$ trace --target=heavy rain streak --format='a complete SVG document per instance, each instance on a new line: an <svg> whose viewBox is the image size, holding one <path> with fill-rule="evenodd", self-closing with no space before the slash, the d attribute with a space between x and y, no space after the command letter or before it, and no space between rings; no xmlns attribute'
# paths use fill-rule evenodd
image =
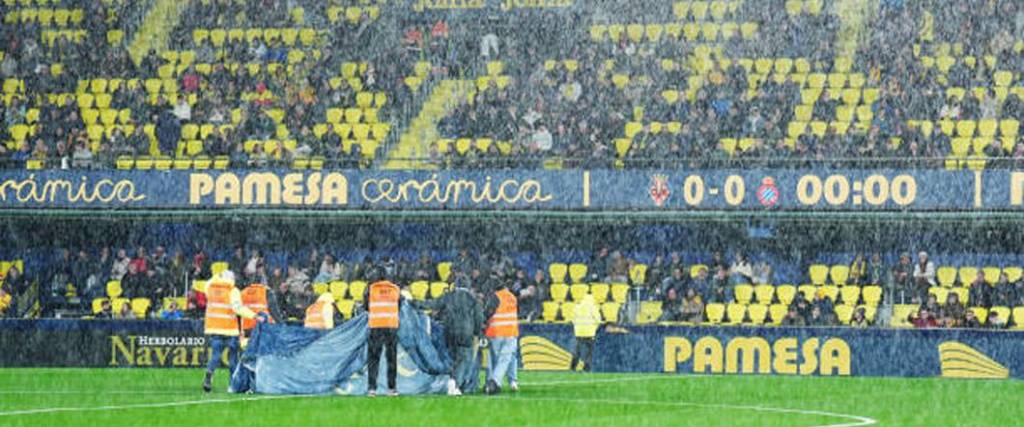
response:
<svg viewBox="0 0 1024 427"><path fill-rule="evenodd" d="M262 425L715 426L1009 425L1024 416L1019 400L1024 357L1024 1L1001 0L0 0L0 425Z"/></svg>

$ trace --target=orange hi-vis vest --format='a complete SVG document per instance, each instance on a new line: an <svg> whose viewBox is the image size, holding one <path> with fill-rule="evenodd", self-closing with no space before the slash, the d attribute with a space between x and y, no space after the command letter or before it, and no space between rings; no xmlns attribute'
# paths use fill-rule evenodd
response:
<svg viewBox="0 0 1024 427"><path fill-rule="evenodd" d="M241 296L242 304L251 310L256 313L266 313L268 316L268 321L273 324L273 319L269 317L269 310L267 296L268 288L262 284L252 284L241 291ZM256 319L248 319L242 318L242 330L247 331L254 329L257 323Z"/></svg>
<svg viewBox="0 0 1024 427"><path fill-rule="evenodd" d="M205 318L205 333L209 335L214 335L239 336L239 326L238 317L231 305L231 292L236 289L230 283L214 281L207 284L206 291L207 300Z"/></svg>
<svg viewBox="0 0 1024 427"><path fill-rule="evenodd" d="M318 299L306 309L304 321L304 327L312 329L329 329L324 315L324 301Z"/></svg>
<svg viewBox="0 0 1024 427"><path fill-rule="evenodd" d="M517 300L514 294L505 288L495 293L499 299L499 305L495 312L489 320L488 325L485 331L485 335L490 338L513 338L519 336L518 319Z"/></svg>
<svg viewBox="0 0 1024 427"><path fill-rule="evenodd" d="M368 304L369 310L369 327L374 329L378 328L395 329L399 328L399 302L400 290L398 286L388 281L381 281L371 284L369 290L369 299Z"/></svg>

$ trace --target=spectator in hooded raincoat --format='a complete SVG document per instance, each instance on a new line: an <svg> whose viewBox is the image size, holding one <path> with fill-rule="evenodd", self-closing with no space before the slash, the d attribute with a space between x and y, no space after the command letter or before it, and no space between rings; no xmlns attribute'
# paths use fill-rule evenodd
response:
<svg viewBox="0 0 1024 427"><path fill-rule="evenodd" d="M588 294L584 298L575 308L574 317L572 321L573 325L576 344L570 366L570 370L576 370L578 362L583 361L584 365L583 370L588 372L592 369L592 364L596 333L601 321L601 316L593 297L594 296Z"/></svg>

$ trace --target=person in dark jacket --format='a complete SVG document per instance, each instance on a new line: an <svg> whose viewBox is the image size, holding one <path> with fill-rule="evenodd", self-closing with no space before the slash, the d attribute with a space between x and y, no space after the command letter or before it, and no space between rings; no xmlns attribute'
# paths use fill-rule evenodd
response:
<svg viewBox="0 0 1024 427"><path fill-rule="evenodd" d="M167 109L160 113L157 122L155 131L161 155L175 157L178 143L181 137L182 128L179 118L173 114L172 109Z"/></svg>
<svg viewBox="0 0 1024 427"><path fill-rule="evenodd" d="M433 310L444 327L446 343L453 360L451 379L448 386L448 394L457 395L472 391L469 386L473 383L471 377L477 374L474 370L476 359L476 351L475 341L480 335L481 329L486 319L482 308L477 298L470 289L470 284L467 277L461 274L456 278L454 290L445 294L442 298L431 301L420 301L415 303L418 308Z"/></svg>

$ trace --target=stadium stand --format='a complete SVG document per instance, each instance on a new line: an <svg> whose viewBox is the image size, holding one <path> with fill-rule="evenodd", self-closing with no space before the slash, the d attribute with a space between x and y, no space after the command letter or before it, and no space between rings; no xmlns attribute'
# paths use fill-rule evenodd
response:
<svg viewBox="0 0 1024 427"><path fill-rule="evenodd" d="M487 22L458 16L416 19L394 11L403 6L381 1L273 2L214 1L172 2L70 1L59 2L7 1L0 8L5 29L2 45L5 162L9 167L54 168L184 169L285 167L494 168L648 167L666 162L806 162L828 160L955 169L1013 166L1024 154L1018 131L1022 117L1019 55L1024 39L1012 33L1014 22L968 31L970 19L1012 20L1013 1L966 1L952 7L924 2L883 2L875 12L841 10L847 3L827 0L666 1L608 16L599 5L570 22L560 22L556 40L538 36L556 17L537 12Z"/></svg>

